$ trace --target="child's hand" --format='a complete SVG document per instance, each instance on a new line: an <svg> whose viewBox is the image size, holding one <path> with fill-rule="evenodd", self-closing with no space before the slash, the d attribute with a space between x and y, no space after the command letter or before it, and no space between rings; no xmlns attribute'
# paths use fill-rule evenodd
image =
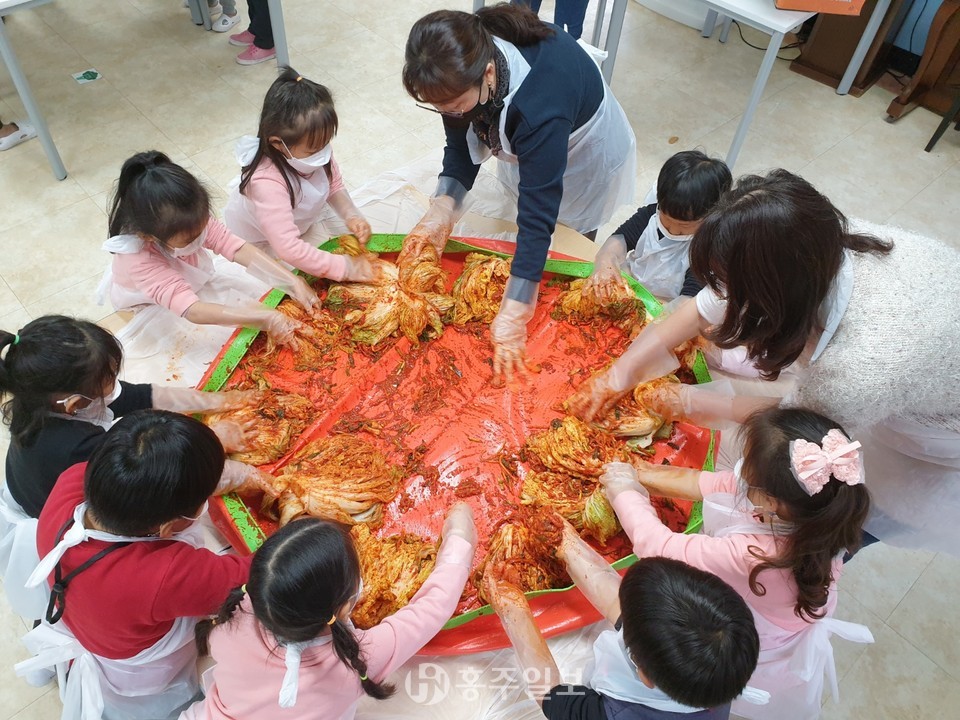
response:
<svg viewBox="0 0 960 720"><path fill-rule="evenodd" d="M345 222L346 226L362 245L366 245L371 235L371 228L366 219L358 215L346 218Z"/></svg>
<svg viewBox="0 0 960 720"><path fill-rule="evenodd" d="M640 484L637 472L631 464L622 462L612 462L606 464L603 469L603 473L599 479L608 500L612 503L617 496L624 492L635 491L646 497L650 497L648 491Z"/></svg>
<svg viewBox="0 0 960 720"><path fill-rule="evenodd" d="M563 527L560 545L557 549L557 558L564 562L572 550L584 542L574 527L565 519L561 518Z"/></svg>
<svg viewBox="0 0 960 720"><path fill-rule="evenodd" d="M252 418L241 423L236 421L226 420L211 424L210 427L220 440L226 453L242 452L248 449L251 443L256 440L257 434L256 421Z"/></svg>
<svg viewBox="0 0 960 720"><path fill-rule="evenodd" d="M473 509L468 503L460 501L451 507L446 516L442 531L443 538L455 535L467 540L473 548L477 545L477 535Z"/></svg>
<svg viewBox="0 0 960 720"><path fill-rule="evenodd" d="M215 396L219 402L217 406L217 411L235 410L259 405L263 397L263 393L258 390L230 390L216 393Z"/></svg>
<svg viewBox="0 0 960 720"><path fill-rule="evenodd" d="M297 276L293 287L290 293L293 299L309 313L313 315L320 311L322 306L322 302L313 288L301 277Z"/></svg>
<svg viewBox="0 0 960 720"><path fill-rule="evenodd" d="M361 255L356 257L344 256L347 264L347 269L344 279L346 281L373 284L380 284L384 279L384 274L382 268L382 260Z"/></svg>

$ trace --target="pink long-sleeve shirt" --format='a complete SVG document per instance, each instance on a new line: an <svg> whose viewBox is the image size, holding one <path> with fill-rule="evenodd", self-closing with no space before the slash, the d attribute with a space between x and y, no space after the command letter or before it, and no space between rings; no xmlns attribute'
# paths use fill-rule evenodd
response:
<svg viewBox="0 0 960 720"><path fill-rule="evenodd" d="M674 533L661 523L648 498L637 492L623 492L615 498L612 504L638 557L661 556L676 559L716 575L733 587L746 601L753 611L780 628L791 632L802 630L810 624L794 612L798 594L796 584L789 570L768 569L760 573L758 580L767 591L763 596L754 594L749 585L749 573L760 561L750 554L749 547L757 548L762 555L773 556L777 553L777 536L762 534L733 534L723 537L712 537L708 535ZM702 472L698 483L703 496L719 493L737 494L737 482L732 472ZM840 574L842 563L838 558L833 565L833 577L826 609L830 615L837 602L836 581Z"/></svg>
<svg viewBox="0 0 960 720"><path fill-rule="evenodd" d="M343 281L347 271L347 261L345 257L320 250L302 239L300 229L295 222L288 189L280 170L269 158L263 158L257 167L244 191L244 195L249 201L257 228L276 256L290 265L317 277L329 278L335 281ZM329 197L344 189L342 174L336 160L331 156ZM321 168L315 172L325 172ZM259 239L250 237L253 242Z"/></svg>
<svg viewBox="0 0 960 720"><path fill-rule="evenodd" d="M283 718L287 720L336 720L353 717L357 702L364 694L357 673L338 659L330 643L304 649L301 658L297 702L292 708L279 708L278 699L285 671L283 648L257 623L247 597L229 624L218 628L211 634L211 654L217 664L213 669L213 683L204 699L187 709L180 720L226 720L236 718L247 720ZM453 614L468 576L473 553L471 544L456 535L443 540L434 570L409 604L370 630L356 632L368 666L367 677L380 682L411 657L436 634Z"/></svg>
<svg viewBox="0 0 960 720"><path fill-rule="evenodd" d="M175 259L168 257L152 242L145 242L140 252L130 254L120 253L113 254L112 265L113 282L125 288L141 292L155 303L171 310L179 316L183 315L199 298L177 267L180 260L196 268L199 263L199 253ZM231 233L223 223L211 217L206 228L206 235L203 246L231 261L245 243L243 239Z"/></svg>

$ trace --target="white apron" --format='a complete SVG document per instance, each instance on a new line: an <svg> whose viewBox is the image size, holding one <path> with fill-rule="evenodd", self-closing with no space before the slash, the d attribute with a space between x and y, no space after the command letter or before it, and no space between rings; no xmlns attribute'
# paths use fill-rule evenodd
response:
<svg viewBox="0 0 960 720"><path fill-rule="evenodd" d="M155 305L154 301L141 291L125 287L113 281L112 258L97 289L97 302L102 305L108 293L115 310L125 310L145 305ZM197 267L171 255L164 255L168 262L175 267L178 272L196 294L214 277L214 267L212 254L205 248L200 248L194 255L199 259ZM112 254L137 254L143 249L144 240L135 235L125 234L111 237L103 244L102 249Z"/></svg>
<svg viewBox="0 0 960 720"><path fill-rule="evenodd" d="M682 291L685 274L689 266L689 249L692 236L669 237L665 232L663 238L658 230L662 228L656 211L640 237L635 249L627 253L626 262L630 273L652 294L660 298L676 298Z"/></svg>
<svg viewBox="0 0 960 720"><path fill-rule="evenodd" d="M168 633L152 646L127 659L111 659L98 656L84 649L66 625L61 622L51 625L45 621L24 636L23 641L34 657L17 664L14 671L21 676L47 668L56 671L63 708L61 720L159 720L176 716L197 694L199 687L196 670L197 653L194 637L195 618L178 618ZM36 566L27 584L43 584L66 550L89 539L111 542L149 542L161 540L154 537L126 537L84 528L82 522L87 503L82 503L74 510L74 523L57 546ZM202 528L196 523L185 531L169 538L196 547L203 547Z"/></svg>
<svg viewBox="0 0 960 720"><path fill-rule="evenodd" d="M29 588L24 584L39 562L36 543L37 519L27 515L12 496L5 483L0 491L0 578L3 582L3 590L14 612L31 621L44 616L50 591L44 586Z"/></svg>
<svg viewBox="0 0 960 720"><path fill-rule="evenodd" d="M757 667L750 681L750 686L769 692L769 704L758 706L737 698L732 705L732 712L750 720L811 720L820 716L825 673L828 678L834 699L839 700L835 663L830 637L833 633L853 642L873 643L873 636L865 626L838 620L829 616L809 624L800 631L786 630L777 626L755 611L751 606L761 645ZM703 498L703 525L705 534L715 537L724 537L736 534L774 534L772 528L755 520L743 507L742 499L731 493L716 493Z"/></svg>
<svg viewBox="0 0 960 720"><path fill-rule="evenodd" d="M299 187L295 188L296 204L292 209L293 219L302 237L307 233L313 224L319 220L324 213L330 193L330 186L326 171L321 168L314 172L308 177L297 175L299 179ZM256 218L253 202L239 191L240 175L233 179L228 187L230 194L224 213L224 222L233 233L256 245L273 257L276 257ZM259 143L259 138L244 135L237 143L235 150L236 158L242 168L247 166L253 158Z"/></svg>
<svg viewBox="0 0 960 720"><path fill-rule="evenodd" d="M620 205L632 202L635 187L636 165L636 144L634 134L625 114L604 81L604 99L593 117L569 136L567 166L563 176L563 193L557 221L580 232L594 231L610 220L614 212ZM513 152L505 130L508 111L513 99L530 70L530 66L513 44L494 36L494 41L505 57L509 66L511 88L499 117L501 150L498 154L497 174L516 200L519 193L519 171L518 158ZM492 156L491 150L478 140L471 126L466 135L472 161L478 165Z"/></svg>

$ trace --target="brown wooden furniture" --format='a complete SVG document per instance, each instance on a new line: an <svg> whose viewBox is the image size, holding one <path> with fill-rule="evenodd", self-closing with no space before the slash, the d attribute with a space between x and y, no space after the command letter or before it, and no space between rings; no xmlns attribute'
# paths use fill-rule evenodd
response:
<svg viewBox="0 0 960 720"><path fill-rule="evenodd" d="M944 0L933 20L920 64L910 84L888 106L887 113L891 122L903 116L919 104L941 115L946 114L953 102L957 88L960 84L960 0Z"/></svg>
<svg viewBox="0 0 960 720"><path fill-rule="evenodd" d="M791 70L832 87L837 87L877 4L877 0L867 0L859 16L820 14L808 39L802 48L801 55L790 64ZM848 93L859 98L885 70L885 60L892 43L885 40L906 0L893 0L886 12L875 38L868 51Z"/></svg>

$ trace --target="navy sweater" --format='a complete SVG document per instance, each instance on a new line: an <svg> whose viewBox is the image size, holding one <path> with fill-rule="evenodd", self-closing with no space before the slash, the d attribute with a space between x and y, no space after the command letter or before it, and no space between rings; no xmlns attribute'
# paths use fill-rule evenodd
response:
<svg viewBox="0 0 960 720"><path fill-rule="evenodd" d="M604 94L602 77L595 63L570 35L551 25L555 32L553 36L536 44L518 49L531 68L507 111L505 133L512 150L518 156L520 177L517 224L519 228L516 253L510 270L513 275L534 281L540 281L563 194L563 175L566 169L569 136L593 117L599 108ZM446 140L441 176L453 177L468 189L472 188L480 168L471 161L466 138L473 131L469 124L444 117Z"/></svg>

